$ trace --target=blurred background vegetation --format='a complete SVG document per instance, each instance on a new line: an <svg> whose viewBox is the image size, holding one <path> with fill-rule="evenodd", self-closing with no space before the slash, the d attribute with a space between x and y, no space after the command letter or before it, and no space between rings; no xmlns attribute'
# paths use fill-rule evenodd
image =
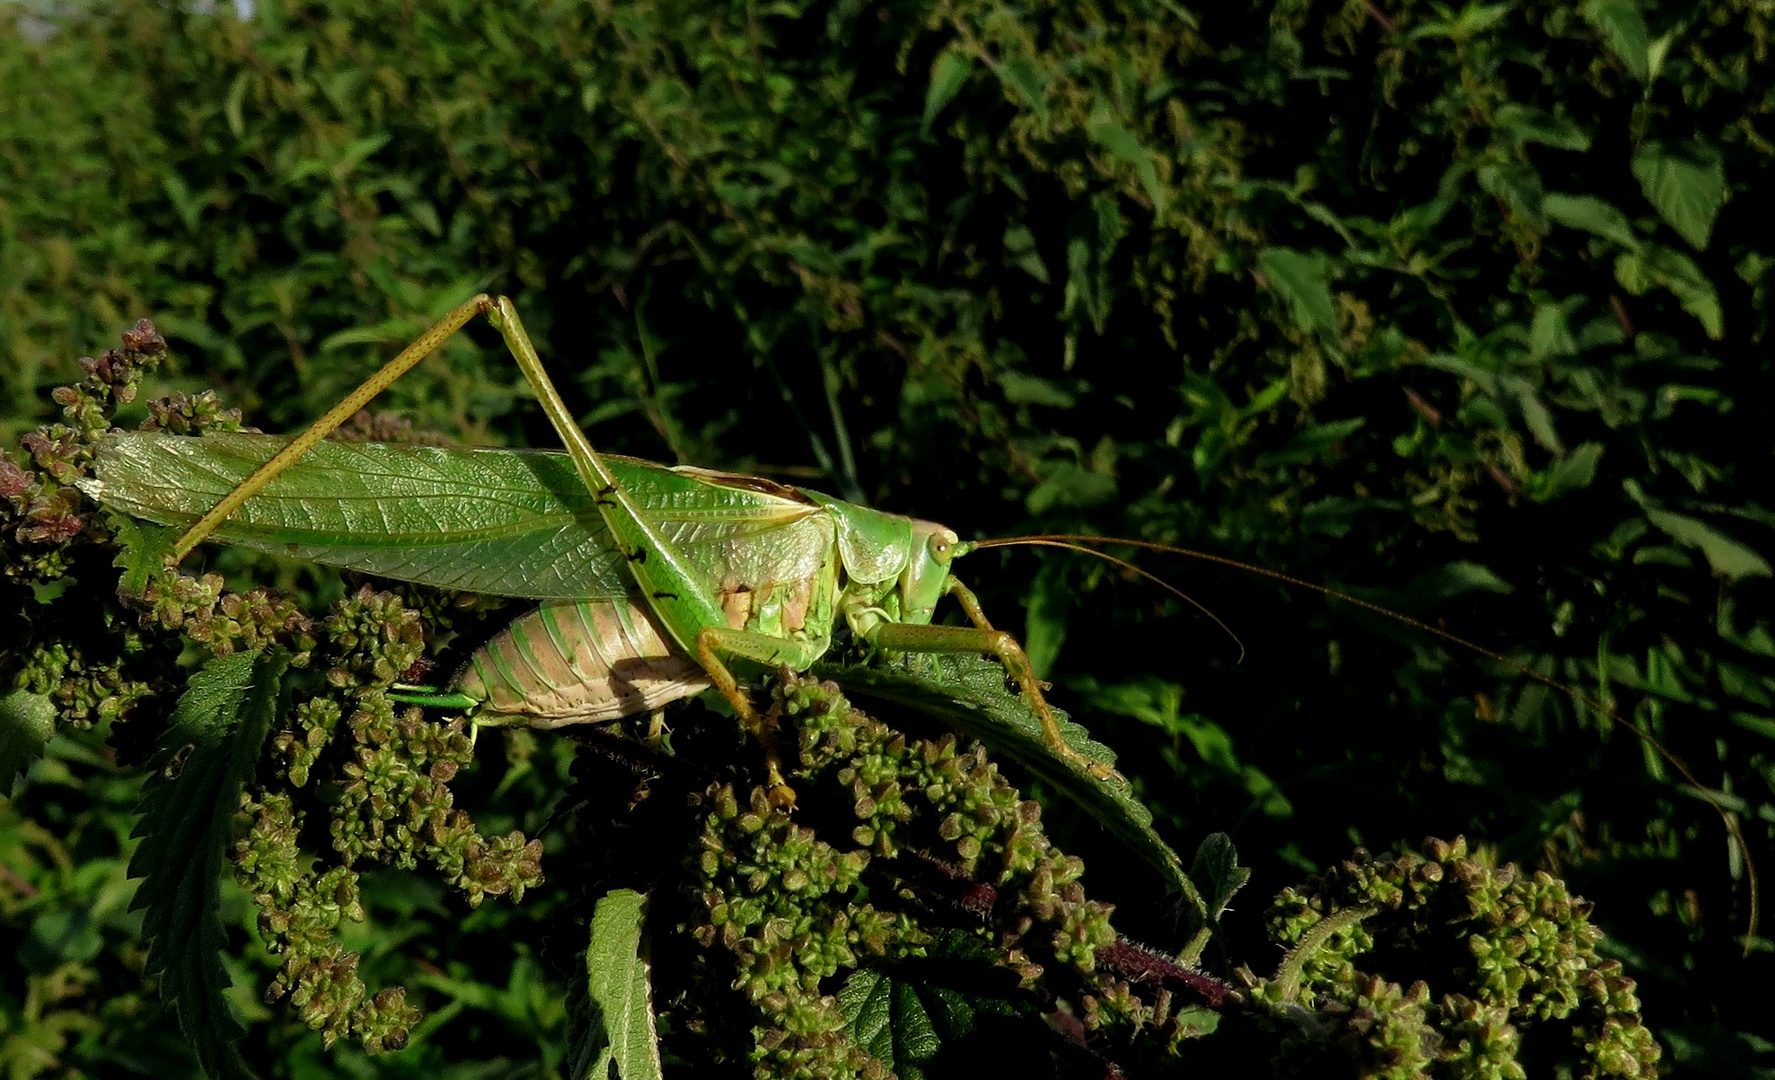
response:
<svg viewBox="0 0 1775 1080"><path fill-rule="evenodd" d="M56 412L47 391L139 317L153 317L176 352L159 390L215 388L265 431L299 427L450 306L479 289L512 294L596 445L640 456L764 474L984 536L1088 531L1187 545L1334 586L1457 632L1599 697L1681 757L1741 826L1767 882L1775 876L1775 745L1769 304L1775 230L1755 207L1775 168L1775 5L1763 0L1549 2L1004 0L261 1L247 8L172 0L0 5L0 436L6 444ZM1640 985L1647 1019L1681 1075L1775 1075L1768 931L1748 941L1749 870L1712 809L1629 731L1504 669L1322 596L1208 564L1140 555L1227 621L1247 650L1166 595L1101 563L1018 549L969 558L965 577L1002 625L1021 632L1063 705L1114 748L1178 848L1225 829L1256 873L1247 905L1350 850L1462 833L1571 881ZM64 738L0 815L0 1063L11 1077L194 1067L137 972L142 960L124 872L138 779L112 765L101 741ZM410 1051L370 1063L255 1001L272 965L251 943L251 904L237 894L237 1002L279 1075L548 1075L564 1015L538 924L561 892L468 910L417 878L366 877L365 965L411 985L433 1012ZM475 443L551 445L546 426L493 337L476 331L392 389L383 403L423 428ZM485 828L537 827L566 780L566 741L516 736L478 782ZM1123 932L1169 944L1155 882L1057 811L1051 828L1090 860L1093 894L1116 902Z"/></svg>

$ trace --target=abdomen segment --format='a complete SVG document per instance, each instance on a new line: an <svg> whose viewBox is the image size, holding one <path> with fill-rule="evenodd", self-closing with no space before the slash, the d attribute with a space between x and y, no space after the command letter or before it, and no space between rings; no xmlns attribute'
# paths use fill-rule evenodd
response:
<svg viewBox="0 0 1775 1080"><path fill-rule="evenodd" d="M676 647L654 621L653 614L630 598L609 600L549 601L511 624L474 653L458 681L458 690L483 702L480 721L498 723L501 718L525 717L529 726L545 728L612 720L653 709L704 690L711 684L700 666Z"/></svg>

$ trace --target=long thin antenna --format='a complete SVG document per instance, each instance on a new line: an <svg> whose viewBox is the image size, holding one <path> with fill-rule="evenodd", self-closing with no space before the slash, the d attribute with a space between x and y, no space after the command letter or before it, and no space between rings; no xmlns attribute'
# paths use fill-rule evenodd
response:
<svg viewBox="0 0 1775 1080"><path fill-rule="evenodd" d="M1060 548L1096 557L1131 572L1168 591L1195 608L1222 630L1239 648L1238 662L1242 663L1247 651L1244 644L1235 632L1211 610L1177 587L1154 574L1126 561L1089 547L1052 537L1028 537L974 542L969 550L1023 545Z"/></svg>
<svg viewBox="0 0 1775 1080"><path fill-rule="evenodd" d="M1621 717L1613 708L1598 699L1496 651L1415 618L1345 592L1264 567L1203 551L1149 541L1087 534L1044 534L1030 536L989 539L972 543L971 550L1020 545L1048 546L1087 551L1107 559L1111 557L1081 546L1085 544L1117 544L1188 557L1245 571L1318 593L1393 620L1476 653L1567 696L1635 734L1668 763L1719 816L1743 858L1749 890L1749 923L1744 945L1747 957L1760 925L1760 889L1758 873L1747 842L1736 819L1682 761L1649 732ZM1112 559L1182 595L1178 590L1124 562Z"/></svg>

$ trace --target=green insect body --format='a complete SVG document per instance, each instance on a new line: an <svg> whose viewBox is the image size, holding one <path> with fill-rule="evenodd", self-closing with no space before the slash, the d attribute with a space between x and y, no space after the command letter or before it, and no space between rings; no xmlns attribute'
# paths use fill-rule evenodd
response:
<svg viewBox="0 0 1775 1080"><path fill-rule="evenodd" d="M474 653L453 689L479 706L482 723L523 715L540 727L618 719L699 692L711 684L705 672L657 621L594 503L565 453L324 442L284 472L211 534L216 541L427 585L544 601ZM607 456L604 460L673 546L701 571L699 583L716 598L728 628L777 637L823 656L836 616L865 638L882 622L929 622L945 579L931 546L955 545L954 534L935 524L873 511L757 478ZM288 437L230 433L195 438L118 431L103 440L87 491L106 506L162 525L187 526L289 442Z"/></svg>
<svg viewBox="0 0 1775 1080"><path fill-rule="evenodd" d="M1018 642L992 627L970 593L949 571L954 558L969 550L950 529L749 476L601 455L592 448L553 389L509 302L482 296L457 309L300 436L113 434L102 443L87 492L111 508L158 523L191 526L174 550L181 557L203 539L279 552L404 581L544 602L474 654L447 703L476 707L488 723L523 717L537 726L614 719L714 686L764 744L773 786L789 802L774 741L729 668L807 670L827 652L838 619L873 650L998 655L1042 720L1044 738L1055 752L1103 779L1114 774L1067 746ZM322 438L476 314L485 314L501 331L567 448L567 453L332 443ZM957 598L973 626L932 626L933 611L945 594Z"/></svg>

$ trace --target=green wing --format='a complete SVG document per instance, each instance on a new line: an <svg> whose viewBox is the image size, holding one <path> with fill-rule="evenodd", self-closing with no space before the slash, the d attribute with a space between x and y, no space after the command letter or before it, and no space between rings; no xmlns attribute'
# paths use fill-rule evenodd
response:
<svg viewBox="0 0 1775 1080"><path fill-rule="evenodd" d="M323 442L247 503L212 536L215 541L439 587L532 599L610 599L630 593L634 583L593 502L565 453ZM829 520L795 491L765 482L721 483L719 475L614 457L610 465L665 536L708 572L712 590L729 577L751 586L791 580L813 571L831 545ZM189 525L288 442L288 437L221 432L198 438L117 431L102 440L95 463L96 481L81 486L107 507L165 525Z"/></svg>

